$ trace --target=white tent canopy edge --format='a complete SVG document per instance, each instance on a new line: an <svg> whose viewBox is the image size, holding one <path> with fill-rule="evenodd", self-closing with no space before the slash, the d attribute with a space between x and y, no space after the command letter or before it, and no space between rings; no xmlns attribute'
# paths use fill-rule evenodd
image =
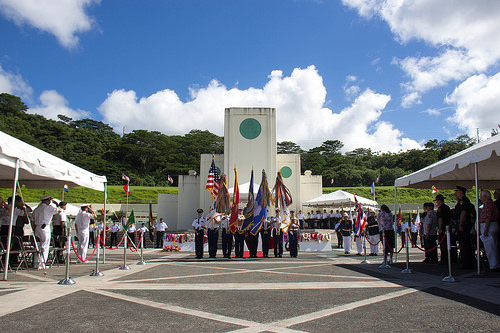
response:
<svg viewBox="0 0 500 333"><path fill-rule="evenodd" d="M0 187L13 187L12 197L16 197L17 186L18 182L32 188L61 188L65 185L72 186L80 186L93 189L100 191L104 191L104 205L106 205L106 188L107 180L105 176L99 176L85 170L39 149L0 131ZM5 258L3 280L7 280L8 265L10 246L7 245L7 252ZM8 233L7 244L11 243L14 211L12 209L11 213Z"/></svg>
<svg viewBox="0 0 500 333"><path fill-rule="evenodd" d="M496 135L475 145L424 168L413 173L399 178L395 180L395 211L397 206L397 187L425 188L430 188L434 186L439 189L451 189L457 186L462 186L466 188L471 188L475 186L476 201L475 206L478 208L479 188L490 189L500 188L500 135ZM479 247L479 215L476 213L476 243L478 249ZM480 274L480 260L477 260L477 273Z"/></svg>

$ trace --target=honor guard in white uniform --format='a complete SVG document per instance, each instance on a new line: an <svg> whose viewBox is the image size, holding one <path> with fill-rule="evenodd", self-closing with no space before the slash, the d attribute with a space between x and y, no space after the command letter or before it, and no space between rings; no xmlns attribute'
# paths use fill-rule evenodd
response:
<svg viewBox="0 0 500 333"><path fill-rule="evenodd" d="M370 242L370 256L376 256L378 255L379 243L378 245L379 239L379 227L375 217L375 212L371 210L370 209L369 215L367 219L367 230L368 238ZM376 245L371 245L374 244Z"/></svg>
<svg viewBox="0 0 500 333"><path fill-rule="evenodd" d="M41 198L41 202L35 210L34 209L33 215L35 222L35 234L40 240L39 246L40 254L35 256L34 261L34 265L35 269L40 269L45 268L45 264L47 260L49 251L51 235L51 223L53 216L57 214L59 210L55 204L51 202L51 197L52 196L48 195Z"/></svg>
<svg viewBox="0 0 500 333"><path fill-rule="evenodd" d="M233 242L233 235L230 230L229 226L230 222L230 219L228 215L224 214L223 216L222 214L220 221L220 225L222 229L222 245L223 257L229 259L231 258L231 254Z"/></svg>
<svg viewBox="0 0 500 333"><path fill-rule="evenodd" d="M340 226L343 239L343 244L345 252L345 254L350 254L351 246L352 223L352 219L349 219L349 216L345 211Z"/></svg>
<svg viewBox="0 0 500 333"><path fill-rule="evenodd" d="M274 256L276 257L280 257L281 259L283 252L283 234L281 228L281 223L279 213L280 212L279 208L277 208L275 217L272 218L271 221L273 225L273 234Z"/></svg>
<svg viewBox="0 0 500 333"><path fill-rule="evenodd" d="M193 220L192 226L195 232L195 250L196 258L199 259L203 258L204 233L205 224L205 220L202 215L203 213L203 209L199 208L197 211L198 215L199 216Z"/></svg>
<svg viewBox="0 0 500 333"><path fill-rule="evenodd" d="M168 227L163 218L160 218L159 222L157 222L155 226L156 232L156 242L155 247L158 248L162 248L163 238L165 233L168 229Z"/></svg>
<svg viewBox="0 0 500 333"><path fill-rule="evenodd" d="M75 219L75 225L79 242L77 252L81 259L84 260L86 259L89 241L89 227L91 219L96 218L95 212L87 205L83 205L80 210Z"/></svg>

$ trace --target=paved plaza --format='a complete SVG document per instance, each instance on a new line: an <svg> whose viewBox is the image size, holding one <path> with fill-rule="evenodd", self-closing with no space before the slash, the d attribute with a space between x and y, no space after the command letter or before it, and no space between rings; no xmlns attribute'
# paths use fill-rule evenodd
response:
<svg viewBox="0 0 500 333"><path fill-rule="evenodd" d="M71 276L77 283L73 285L60 285L56 283L65 277L65 266L53 267L44 271L25 270L9 274L9 280L0 282L0 319L3 332L280 332L500 332L500 273L489 272L479 276L474 272L454 269L453 275L459 282L447 283L440 280L447 275L447 267L431 264L422 264L423 254L416 249L411 249L411 264L414 274L402 274L404 256L400 254L391 269L380 269L381 257L368 257L370 264L360 264L364 257L344 254L342 250L335 249L330 253L299 253L299 258L215 259L196 260L193 253L170 253L148 248L145 252L146 265L137 265L139 258L137 254L128 254L129 270L118 270L123 263L123 251L106 252L106 264L101 264L102 277L89 276L95 267L95 262L71 266Z"/></svg>

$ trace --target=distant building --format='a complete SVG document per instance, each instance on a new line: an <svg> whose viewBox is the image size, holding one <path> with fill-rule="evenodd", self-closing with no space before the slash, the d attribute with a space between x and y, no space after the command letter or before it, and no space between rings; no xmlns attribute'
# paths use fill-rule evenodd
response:
<svg viewBox="0 0 500 333"><path fill-rule="evenodd" d="M221 174L227 174L228 187L232 188L234 184L234 167L237 171L240 190L240 203L247 201L247 193L243 193L244 185L249 185L252 167L254 171L254 192L256 193L262 177L262 169L266 171L268 182L270 189L274 186L278 169L281 173L285 184L290 190L293 200L292 208L301 209L303 202L322 195L322 180L320 175L314 175L308 170L301 176L300 154L277 154L276 125L276 108L233 107L225 109L224 138L224 154L219 154L214 156L215 163ZM165 217L170 230L177 230L190 229L192 221L196 214L196 209L201 207L207 212L212 202L212 197L205 188L212 159L212 154L202 154L200 160L200 175L191 170L188 175L179 175L178 185L179 189L178 194L158 194L158 217Z"/></svg>

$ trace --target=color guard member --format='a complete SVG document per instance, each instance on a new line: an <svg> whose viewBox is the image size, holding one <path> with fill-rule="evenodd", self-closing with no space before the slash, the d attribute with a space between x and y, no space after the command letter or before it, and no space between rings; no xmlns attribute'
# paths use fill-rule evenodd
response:
<svg viewBox="0 0 500 333"><path fill-rule="evenodd" d="M199 216L193 220L192 226L195 232L195 250L196 258L199 259L203 258L204 235L205 221L205 220L202 215L203 213L203 209L199 208L197 211L198 215Z"/></svg>

